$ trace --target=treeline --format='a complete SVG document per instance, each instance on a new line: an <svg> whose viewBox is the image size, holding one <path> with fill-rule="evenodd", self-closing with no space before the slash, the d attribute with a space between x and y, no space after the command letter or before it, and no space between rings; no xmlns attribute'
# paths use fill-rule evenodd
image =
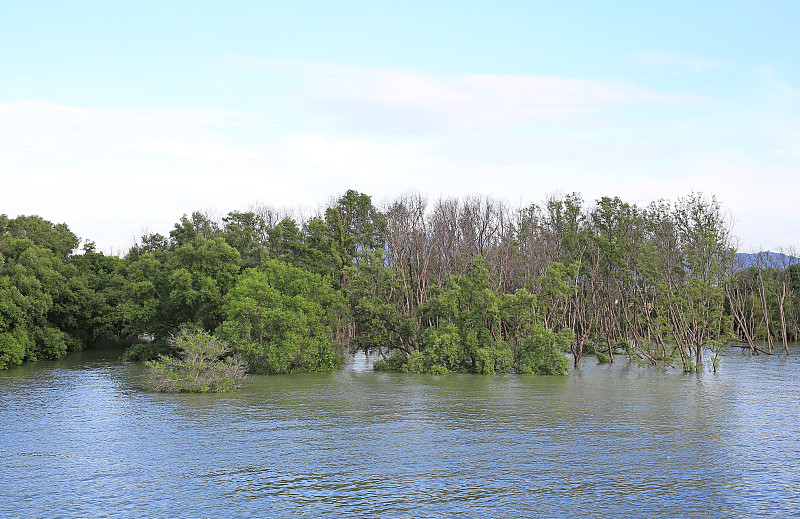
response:
<svg viewBox="0 0 800 519"><path fill-rule="evenodd" d="M567 373L569 352L575 366L587 352L612 362L617 354L650 364L676 365L689 372L700 368L710 351L714 367L722 346L742 342L755 354L797 339L800 302L800 270L793 255L737 256L729 223L717 201L695 194L671 202L657 201L643 208L608 196L587 205L578 194L554 197L519 209L485 196L430 200L419 194L407 194L377 207L369 195L350 190L311 216L300 217L263 206L217 219L198 212L183 217L167 235L144 234L123 257L103 255L89 241L78 251L79 239L63 224L53 224L35 216L0 219L0 367L60 356L98 342L139 341L128 353L130 358L151 358L181 330L200 329L228 342L254 372L279 373L338 369L346 352L365 351L382 355L375 369L428 373L465 372Z"/></svg>

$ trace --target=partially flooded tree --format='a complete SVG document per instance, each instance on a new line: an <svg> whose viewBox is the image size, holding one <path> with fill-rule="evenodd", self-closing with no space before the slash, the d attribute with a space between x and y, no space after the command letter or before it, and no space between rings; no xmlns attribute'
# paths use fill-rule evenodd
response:
<svg viewBox="0 0 800 519"><path fill-rule="evenodd" d="M755 343L757 335L758 322L757 315L757 295L756 269L747 266L743 258L735 256L731 264L731 270L728 276L728 281L725 286L729 310L732 318L734 331L747 345L751 354L757 354L759 350Z"/></svg>
<svg viewBox="0 0 800 519"><path fill-rule="evenodd" d="M687 197L679 199L673 212L680 248L681 268L675 272L669 287L670 291L666 303L672 329L671 336L677 347L685 371L698 371L704 362L704 348L711 348L716 357L722 346L729 343L732 338L730 317L724 310L724 287L727 281L728 266L734 257L735 251L731 243L730 227L717 201L713 198L707 201L700 194L693 194Z"/></svg>
<svg viewBox="0 0 800 519"><path fill-rule="evenodd" d="M246 378L247 363L240 357L234 354L228 343L200 330L194 332L183 329L169 339L169 343L175 356L161 356L156 360L146 362L147 369L145 386L153 390L163 392L226 392L240 387Z"/></svg>

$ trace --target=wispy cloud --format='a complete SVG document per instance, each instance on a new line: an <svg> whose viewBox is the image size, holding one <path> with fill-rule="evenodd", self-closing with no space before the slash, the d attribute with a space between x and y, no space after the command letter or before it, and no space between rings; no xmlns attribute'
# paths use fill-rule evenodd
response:
<svg viewBox="0 0 800 519"><path fill-rule="evenodd" d="M772 66L763 66L759 71L759 77L765 86L771 90L772 95L777 95L790 100L795 101L800 100L800 89L791 85L785 80L777 76Z"/></svg>
<svg viewBox="0 0 800 519"><path fill-rule="evenodd" d="M540 124L574 120L578 116L598 112L615 106L637 104L669 104L691 102L693 98L685 95L652 91L626 80L587 79L532 75L507 75L469 74L441 77L418 71L372 67L361 67L303 63L278 63L237 57L230 62L241 67L256 68L285 75L294 73L297 87L294 97L298 103L314 113L359 130L398 131L448 131L535 126Z"/></svg>
<svg viewBox="0 0 800 519"><path fill-rule="evenodd" d="M694 56L688 56L673 52L665 51L658 51L656 52L638 52L633 54L634 61L645 64L678 70L688 70L698 74L713 69L726 68L730 65L723 61L704 57Z"/></svg>
<svg viewBox="0 0 800 519"><path fill-rule="evenodd" d="M311 205L351 187L384 199L413 188L437 197L483 192L511 200L535 201L553 190L582 192L588 199L611 194L646 202L661 197L673 198L694 190L716 193L725 204L739 208L741 238L746 242L774 232L749 226L768 212L779 215L770 225L783 236L793 233L798 220L791 210L794 191L787 188L763 197L752 196L771 185L791 186L797 169L796 90L765 72L766 100L779 99L779 107L729 105L724 119L690 97L647 89L629 81L573 79L544 76L469 74L445 77L405 70L313 64L276 64L253 60L236 65L264 69L264 77L280 76L280 91L252 113L231 110L127 109L97 109L30 100L0 103L0 167L5 189L0 191L0 207L11 214L39 213L56 220L70 219L91 204L93 214L110 215L133 236L143 224L164 233L182 212L213 207L223 211L245 208L255 200L279 206ZM101 243L115 244L111 227L107 237L75 229ZM686 103L699 110L673 110Z"/></svg>
<svg viewBox="0 0 800 519"><path fill-rule="evenodd" d="M218 133L225 128L261 124L254 116L221 110L133 109L98 109L67 106L51 101L22 100L0 104L0 155L89 151L123 151L146 152L207 160L227 160L248 158L241 147L223 144Z"/></svg>

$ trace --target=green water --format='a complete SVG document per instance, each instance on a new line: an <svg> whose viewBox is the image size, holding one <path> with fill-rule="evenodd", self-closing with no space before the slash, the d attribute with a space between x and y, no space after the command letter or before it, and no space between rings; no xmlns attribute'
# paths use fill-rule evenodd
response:
<svg viewBox="0 0 800 519"><path fill-rule="evenodd" d="M153 394L138 388L141 366L116 362L117 352L89 352L0 372L0 518L15 517L623 517L787 517L800 515L800 347L791 356L747 357L732 349L718 374L687 375L632 366L623 361L611 366L596 366L591 358L569 377L487 376L474 375L418 376L372 373L362 360L335 374L255 377L242 391L223 395Z"/></svg>

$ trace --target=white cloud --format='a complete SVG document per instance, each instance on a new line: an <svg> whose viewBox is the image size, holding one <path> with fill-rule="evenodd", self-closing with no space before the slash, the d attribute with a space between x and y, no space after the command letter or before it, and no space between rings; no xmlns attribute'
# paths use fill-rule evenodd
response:
<svg viewBox="0 0 800 519"><path fill-rule="evenodd" d="M574 119L577 116L598 111L614 105L686 102L688 97L662 94L646 90L628 82L620 81L576 79L542 76L506 75L482 75L472 74L455 77L441 78L416 72L380 69L351 69L337 72L311 102L318 111L335 116L356 127L420 131L431 130L482 130L513 127L528 127Z"/></svg>
<svg viewBox="0 0 800 519"><path fill-rule="evenodd" d="M146 152L207 160L247 159L248 155L240 147L224 145L219 137L219 130L227 127L259 124L258 120L249 115L222 110L126 109L95 109L66 106L50 101L23 101L0 103L0 156L21 154L87 151L123 151Z"/></svg>
<svg viewBox="0 0 800 519"><path fill-rule="evenodd" d="M280 73L282 77L293 76L296 83L295 100L315 116L323 116L345 127L361 131L398 132L466 131L526 127L570 121L581 115L595 113L614 106L637 104L684 104L695 100L690 96L652 91L625 80L582 79L535 75L506 75L468 74L446 77L438 77L424 72L386 68L327 65L308 63L280 63L240 58L230 60L236 66L259 69L271 73Z"/></svg>
<svg viewBox="0 0 800 519"><path fill-rule="evenodd" d="M154 232L167 232L182 213L213 208L224 213L258 201L278 207L312 207L351 187L372 195L379 201L413 189L434 197L484 193L513 202L536 202L552 191L581 192L588 201L606 194L639 203L701 191L715 194L738 215L737 231L747 244L758 238L768 242L795 234L799 219L792 213L798 145L792 90L781 97L781 109L766 119L760 105L742 111L711 112L684 96L651 91L630 82L531 76L466 75L440 78L419 72L372 68L253 62L246 65L278 69L285 87L262 115L223 110L127 109L96 109L66 106L50 101L20 101L0 104L0 213L33 214L68 223L79 235L95 239L101 247L124 246L145 227ZM693 110L674 110L674 106L692 102ZM632 116L629 107L644 107Z"/></svg>
<svg viewBox="0 0 800 519"><path fill-rule="evenodd" d="M686 56L678 53L665 51L660 51L656 52L642 52L634 53L633 57L635 61L640 63L679 70L689 70L697 74L713 69L726 68L730 65L723 61L703 57L693 56Z"/></svg>

